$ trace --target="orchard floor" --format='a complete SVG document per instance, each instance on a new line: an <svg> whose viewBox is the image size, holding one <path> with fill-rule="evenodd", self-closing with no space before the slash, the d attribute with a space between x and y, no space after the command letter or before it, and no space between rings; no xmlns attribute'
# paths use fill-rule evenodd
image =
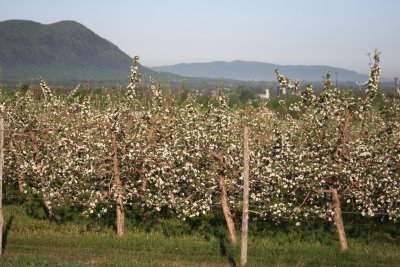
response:
<svg viewBox="0 0 400 267"><path fill-rule="evenodd" d="M4 210L5 224L3 230L4 255L0 260L0 266L85 266L89 265L104 266L239 266L240 248L231 246L225 239L215 237L205 238L199 234L174 236L168 236L159 232L148 232L140 230L128 230L122 238L117 237L110 227L106 229L95 228L88 230L76 223L67 222L62 224L32 218L24 214L24 210L16 206L6 206ZM328 242L312 241L300 241L280 234L273 237L250 236L249 245L248 266L369 266L373 267L386 266L400 266L400 243L389 238L387 242L369 241L349 238L349 251L344 253L340 251L336 240Z"/></svg>

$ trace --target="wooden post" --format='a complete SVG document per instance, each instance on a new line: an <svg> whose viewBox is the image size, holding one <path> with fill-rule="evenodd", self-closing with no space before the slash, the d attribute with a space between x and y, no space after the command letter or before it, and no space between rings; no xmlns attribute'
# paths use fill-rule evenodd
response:
<svg viewBox="0 0 400 267"><path fill-rule="evenodd" d="M3 153L4 133L4 118L1 117L0 120L0 235L0 255L2 255L3 247L2 239L3 233L3 227L4 221L2 207L3 187L2 189L3 177L3 173L4 157Z"/></svg>
<svg viewBox="0 0 400 267"><path fill-rule="evenodd" d="M249 142L248 137L249 131L248 127L244 127L243 152L244 163L243 184L243 202L242 223L241 246L241 266L244 266L247 262L247 256L248 234L248 227L249 193Z"/></svg>

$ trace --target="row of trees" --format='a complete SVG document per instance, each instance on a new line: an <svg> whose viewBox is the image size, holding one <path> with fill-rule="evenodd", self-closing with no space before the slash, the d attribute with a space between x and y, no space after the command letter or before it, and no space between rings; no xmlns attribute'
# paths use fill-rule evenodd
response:
<svg viewBox="0 0 400 267"><path fill-rule="evenodd" d="M325 77L324 90L319 94L314 93L311 85L307 85L303 92L299 83L294 83L277 72L277 78L281 85L295 91L300 100L292 105L281 104L285 114L276 114L265 105L236 108L229 107L225 96L219 92L206 106L198 104L194 95L182 103L178 96L166 97L157 82L151 77L149 87L150 97L144 97L139 91L138 57L134 58L125 97L121 98L111 95L80 95L78 87L67 95L53 93L42 78L40 78L41 93L37 94L31 90L8 95L1 91L2 114L6 121L5 146L5 180L9 186L15 186L21 195L33 194L40 197L49 217L54 216L54 205L76 205L84 208L84 215L101 217L111 211L116 212L116 227L118 235L122 236L124 232L125 209L127 205L139 205L144 217L146 211L166 209L182 219L205 215L215 204L222 208L232 242L237 243L233 215L238 213L242 199L242 130L244 126L250 126L250 212L258 216L275 220L293 220L297 225L311 217L335 221L343 250L347 247L341 212L342 206L348 211L359 212L366 216L384 215L391 219L399 219L400 151L399 99L386 99L379 92L379 53L375 52L372 63L370 79L366 84L365 98L357 98L350 92L341 91L331 83L329 73ZM378 96L383 104L378 109L374 104Z"/></svg>

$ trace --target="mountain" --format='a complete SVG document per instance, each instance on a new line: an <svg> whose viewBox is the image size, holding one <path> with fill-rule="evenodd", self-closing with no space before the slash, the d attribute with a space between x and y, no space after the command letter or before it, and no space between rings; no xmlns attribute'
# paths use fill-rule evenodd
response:
<svg viewBox="0 0 400 267"><path fill-rule="evenodd" d="M302 65L282 65L267 63L257 62L241 61L237 60L232 62L218 61L206 63L195 63L171 65L167 66L152 67L152 70L168 72L183 76L190 77L223 78L247 81L253 80L268 81L275 81L276 79L274 72L275 67L279 69L281 74L289 77L292 79L299 79L312 82L315 81L321 81L324 74L329 71L334 79L337 72L338 81L366 81L369 77L366 75L357 73L357 72L341 68L337 68L329 66L315 65L308 66Z"/></svg>
<svg viewBox="0 0 400 267"><path fill-rule="evenodd" d="M21 20L0 21L0 66L4 80L29 80L40 75L47 80L56 81L86 80L111 81L127 81L132 61L130 57L113 44L77 22L71 21L63 21L46 25L31 21ZM152 70L141 66L139 71L147 76Z"/></svg>
<svg viewBox="0 0 400 267"><path fill-rule="evenodd" d="M30 80L40 75L49 81L66 82L74 82L80 80L119 82L126 82L132 62L130 57L113 44L79 23L72 21L63 21L47 25L25 20L11 20L0 22L0 70L4 81L11 81ZM321 81L326 71L330 71L334 78L337 71L339 81L366 81L367 76L349 70L325 66L282 66L275 64L257 62L237 61L229 62L217 61L208 63L181 64L170 66L155 67L151 69L141 66L139 70L146 79L154 70L157 77L169 84L180 84L183 78L177 75L189 77L199 77L208 78L208 80L186 79L188 83L199 84L212 83L221 78L248 81L256 80L275 81L274 69L279 68L281 73L294 79L301 79L309 81ZM158 73L166 71L175 74Z"/></svg>

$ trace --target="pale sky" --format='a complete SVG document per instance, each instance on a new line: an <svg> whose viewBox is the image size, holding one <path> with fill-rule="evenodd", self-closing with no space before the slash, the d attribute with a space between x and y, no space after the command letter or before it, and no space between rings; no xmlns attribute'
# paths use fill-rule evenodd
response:
<svg viewBox="0 0 400 267"><path fill-rule="evenodd" d="M377 48L382 52L382 66L383 76L390 78L400 75L400 0L338 0L334 1L316 0L140 0L0 0L0 21L15 19L31 20L45 24L66 20L74 20L84 25L102 37L112 42L130 56L139 55L144 66L153 66L197 62L244 60L293 65L327 65L345 68L368 74L368 60L367 54Z"/></svg>

